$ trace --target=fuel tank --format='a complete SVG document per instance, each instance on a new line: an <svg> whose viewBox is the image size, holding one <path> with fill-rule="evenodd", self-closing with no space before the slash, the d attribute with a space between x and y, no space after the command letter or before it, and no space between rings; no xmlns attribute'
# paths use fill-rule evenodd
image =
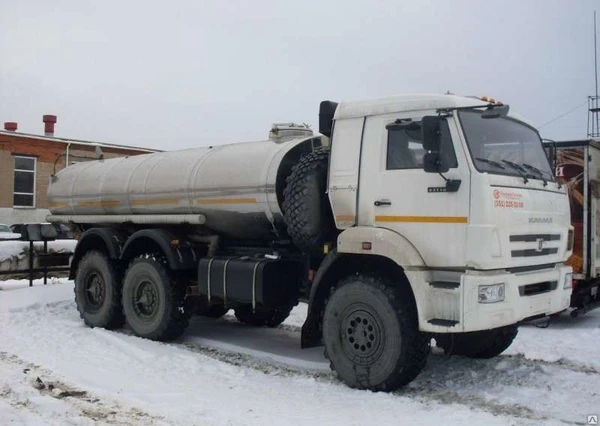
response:
<svg viewBox="0 0 600 426"><path fill-rule="evenodd" d="M214 233L240 239L274 239L286 233L281 206L285 181L293 166L303 154L310 152L323 143L320 136L312 136L312 131L304 128L304 132L293 131L290 138L277 130L270 140L190 149L79 163L66 168L51 179L48 191L48 199L52 220L60 222L62 217L78 223L73 217L94 217L94 223L102 223L102 218L111 215L204 215L206 219L204 226Z"/></svg>

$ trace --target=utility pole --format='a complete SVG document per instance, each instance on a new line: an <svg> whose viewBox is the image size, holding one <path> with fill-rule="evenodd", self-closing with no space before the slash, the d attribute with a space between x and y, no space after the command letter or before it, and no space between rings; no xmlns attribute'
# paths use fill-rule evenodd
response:
<svg viewBox="0 0 600 426"><path fill-rule="evenodd" d="M600 120L599 113L600 111L598 85L598 73L597 50L597 40L596 17L596 11L594 11L594 57L595 79L595 96L588 96L588 138L596 138L600 137Z"/></svg>

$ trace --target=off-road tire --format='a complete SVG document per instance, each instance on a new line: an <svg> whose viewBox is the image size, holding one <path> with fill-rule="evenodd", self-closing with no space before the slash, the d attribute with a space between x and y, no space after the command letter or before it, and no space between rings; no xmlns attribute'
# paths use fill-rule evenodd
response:
<svg viewBox="0 0 600 426"><path fill-rule="evenodd" d="M180 336L185 330L188 324L188 320L184 310L185 287L173 277L164 262L154 257L138 257L132 261L124 276L122 299L124 313L128 324L136 336L161 341L171 341Z"/></svg>
<svg viewBox="0 0 600 426"><path fill-rule="evenodd" d="M327 175L329 155L329 148L321 147L302 157L297 164L293 167L290 175L287 179L284 191L284 200L282 205L287 231L295 245L305 253L311 253L320 252L324 243L331 240L334 235L335 226L327 194Z"/></svg>
<svg viewBox="0 0 600 426"><path fill-rule="evenodd" d="M367 274L355 274L339 281L334 292L329 298L326 305L323 320L323 339L325 346L325 356L329 359L331 367L342 381L351 387L376 391L392 391L413 381L425 366L430 350L430 339L426 334L419 332L417 313L413 298L407 285L402 283L398 284L385 277Z"/></svg>
<svg viewBox="0 0 600 426"><path fill-rule="evenodd" d="M292 307L285 308L270 309L258 306L254 312L251 305L244 305L236 308L235 313L236 318L241 322L245 324L256 326L277 327L287 319L291 313Z"/></svg>
<svg viewBox="0 0 600 426"><path fill-rule="evenodd" d="M74 292L77 309L85 324L91 327L102 327L108 329L116 329L122 327L125 321L121 303L121 284L122 274L117 267L103 254L97 251L90 251L84 255L78 265L75 280Z"/></svg>
<svg viewBox="0 0 600 426"><path fill-rule="evenodd" d="M446 354L465 356L471 358L488 359L498 356L510 346L518 333L518 327L514 325L485 331L457 334L453 336L451 334L435 336L437 346L443 348Z"/></svg>

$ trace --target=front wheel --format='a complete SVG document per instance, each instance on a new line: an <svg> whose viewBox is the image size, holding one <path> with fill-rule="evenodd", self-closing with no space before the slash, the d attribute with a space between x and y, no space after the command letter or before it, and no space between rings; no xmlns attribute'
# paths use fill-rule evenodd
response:
<svg viewBox="0 0 600 426"><path fill-rule="evenodd" d="M391 391L412 381L424 367L430 350L428 336L419 332L417 315L414 301L407 287L395 284L385 277L357 274L340 281L326 304L323 321L323 337L327 356L340 379L352 387L377 391Z"/></svg>
<svg viewBox="0 0 600 426"><path fill-rule="evenodd" d="M188 319L184 312L184 306L185 288L172 277L167 269L159 259L141 257L134 260L127 271L124 278L122 303L127 322L137 336L160 341L169 341L181 336L188 324Z"/></svg>
<svg viewBox="0 0 600 426"><path fill-rule="evenodd" d="M450 354L464 356L471 358L488 359L498 356L510 346L517 335L518 329L517 325L512 325L491 330L466 333L461 333L454 335L448 334L436 336L435 338L437 346L442 348L446 354Z"/></svg>

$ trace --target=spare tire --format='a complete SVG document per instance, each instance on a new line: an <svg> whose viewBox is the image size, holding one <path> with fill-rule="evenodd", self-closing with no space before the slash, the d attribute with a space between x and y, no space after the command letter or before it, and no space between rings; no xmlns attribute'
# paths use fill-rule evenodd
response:
<svg viewBox="0 0 600 426"><path fill-rule="evenodd" d="M321 147L302 157L297 164L293 167L290 175L287 179L284 191L284 200L282 206L287 230L294 244L305 253L314 253L321 252L323 244L333 239L335 229L332 212L327 195L327 175L329 155L329 148Z"/></svg>

